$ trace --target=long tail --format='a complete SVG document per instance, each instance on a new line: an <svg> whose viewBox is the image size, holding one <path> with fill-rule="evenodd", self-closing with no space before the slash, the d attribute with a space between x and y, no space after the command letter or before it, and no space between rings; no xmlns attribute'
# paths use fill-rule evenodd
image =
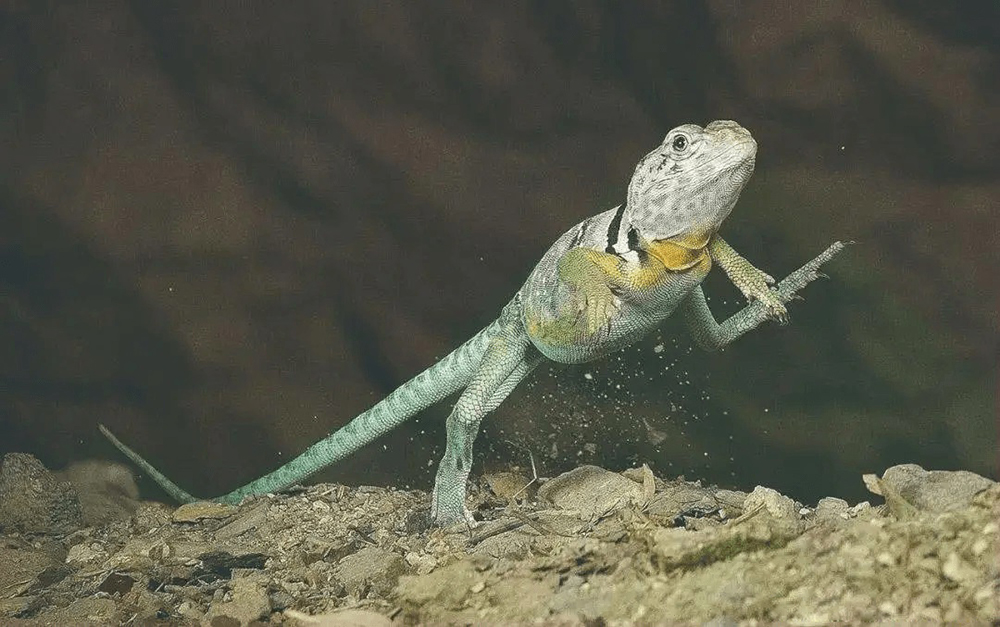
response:
<svg viewBox="0 0 1000 627"><path fill-rule="evenodd" d="M279 468L225 495L211 499L217 502L239 503L245 496L279 491L300 482L316 472L346 457L391 430L422 410L465 387L479 365L490 341L497 333L499 322L494 322L434 365L402 385L374 406ZM99 425L100 431L121 451L177 501L187 503L199 500L179 487L138 454L120 441L104 425Z"/></svg>

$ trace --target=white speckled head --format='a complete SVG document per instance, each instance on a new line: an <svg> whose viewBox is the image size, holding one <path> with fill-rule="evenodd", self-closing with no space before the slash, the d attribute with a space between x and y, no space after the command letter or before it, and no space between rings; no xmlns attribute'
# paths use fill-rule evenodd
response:
<svg viewBox="0 0 1000 627"><path fill-rule="evenodd" d="M697 232L714 232L729 214L754 170L757 145L750 133L736 122L719 120L708 124L705 128L692 124L682 125L670 131L661 145L643 158L637 166L628 188L627 206L622 221L637 227L645 238L652 240L664 239Z"/></svg>

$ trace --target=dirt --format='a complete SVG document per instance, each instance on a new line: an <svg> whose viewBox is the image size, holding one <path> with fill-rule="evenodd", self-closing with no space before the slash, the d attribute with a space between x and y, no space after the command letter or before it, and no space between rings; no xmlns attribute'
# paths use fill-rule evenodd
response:
<svg viewBox="0 0 1000 627"><path fill-rule="evenodd" d="M429 497L425 492L326 484L247 500L238 507L201 502L177 507L138 501L132 475L120 465L95 462L52 474L30 455L9 454L0 470L0 621L5 625L316 625L469 624L618 625L678 623L712 625L796 624L998 624L1000 611L1000 484L969 472L926 471L912 464L863 477L877 505L828 498L808 507L763 486L747 493L656 477L646 466L619 473L587 465L550 480L532 480L518 469L484 476L473 487L470 500L482 522L476 527L435 528L428 520Z"/></svg>

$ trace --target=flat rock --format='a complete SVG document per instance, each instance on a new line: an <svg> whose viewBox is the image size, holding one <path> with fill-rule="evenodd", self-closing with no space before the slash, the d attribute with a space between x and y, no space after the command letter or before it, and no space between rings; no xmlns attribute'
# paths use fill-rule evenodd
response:
<svg viewBox="0 0 1000 627"><path fill-rule="evenodd" d="M751 511L759 507L765 510L773 517L777 519L787 519L796 520L800 518L799 512L800 508L796 502L773 489L757 485L744 501L744 510Z"/></svg>
<svg viewBox="0 0 1000 627"><path fill-rule="evenodd" d="M820 523L837 525L842 523L850 518L850 504L845 500L834 497L825 497L820 499L814 511L815 520Z"/></svg>
<svg viewBox="0 0 1000 627"><path fill-rule="evenodd" d="M82 528L84 523L81 507L75 490L69 482L60 480L32 455L20 453L5 454L0 471L0 529L28 533L64 535Z"/></svg>
<svg viewBox="0 0 1000 627"><path fill-rule="evenodd" d="M403 557L393 552L376 547L367 547L351 555L346 556L338 562L335 573L349 593L358 597L364 597L370 589L380 595L388 594L395 586L399 578L407 570Z"/></svg>
<svg viewBox="0 0 1000 627"><path fill-rule="evenodd" d="M802 532L805 528L806 524L800 513L801 506L792 499L779 493L775 490L758 485L747 497L744 502L744 517L753 512L764 513L764 517L756 515L752 525L764 524L776 537L792 537Z"/></svg>
<svg viewBox="0 0 1000 627"><path fill-rule="evenodd" d="M746 494L706 487L687 481L664 482L644 512L652 521L671 527L680 517L700 517L719 513L719 519L740 514Z"/></svg>
<svg viewBox="0 0 1000 627"><path fill-rule="evenodd" d="M642 503L645 499L642 485L621 475L596 466L585 465L574 469L548 481L541 486L538 492L538 498L564 509L576 511L585 519L600 517L633 503Z"/></svg>
<svg viewBox="0 0 1000 627"><path fill-rule="evenodd" d="M200 501L181 505L172 513L172 520L175 522L194 522L206 519L223 519L228 518L236 513L237 509L235 506L207 501Z"/></svg>
<svg viewBox="0 0 1000 627"><path fill-rule="evenodd" d="M266 587L260 577L236 577L232 581L230 590L223 600L212 603L206 616L214 624L215 619L226 617L237 620L239 625L245 625L269 615L271 611L271 607Z"/></svg>
<svg viewBox="0 0 1000 627"><path fill-rule="evenodd" d="M866 484L873 492L889 499L897 497L902 499L908 504L921 511L940 512L956 510L968 507L975 495L993 486L996 482L970 471L928 471L915 464L904 464L891 467L885 471L880 481L872 481L872 476L866 476Z"/></svg>

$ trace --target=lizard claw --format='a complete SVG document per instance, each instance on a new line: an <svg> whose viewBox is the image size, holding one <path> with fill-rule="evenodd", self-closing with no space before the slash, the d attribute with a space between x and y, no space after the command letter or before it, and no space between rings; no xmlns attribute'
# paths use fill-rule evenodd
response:
<svg viewBox="0 0 1000 627"><path fill-rule="evenodd" d="M585 318L587 335L591 336L604 326L613 316L619 312L621 305L621 299L609 290L605 292L588 294L583 307L583 314Z"/></svg>
<svg viewBox="0 0 1000 627"><path fill-rule="evenodd" d="M787 309L780 301L775 300L774 302L770 303L765 302L764 305L766 307L769 316L783 326L789 324L789 317Z"/></svg>

